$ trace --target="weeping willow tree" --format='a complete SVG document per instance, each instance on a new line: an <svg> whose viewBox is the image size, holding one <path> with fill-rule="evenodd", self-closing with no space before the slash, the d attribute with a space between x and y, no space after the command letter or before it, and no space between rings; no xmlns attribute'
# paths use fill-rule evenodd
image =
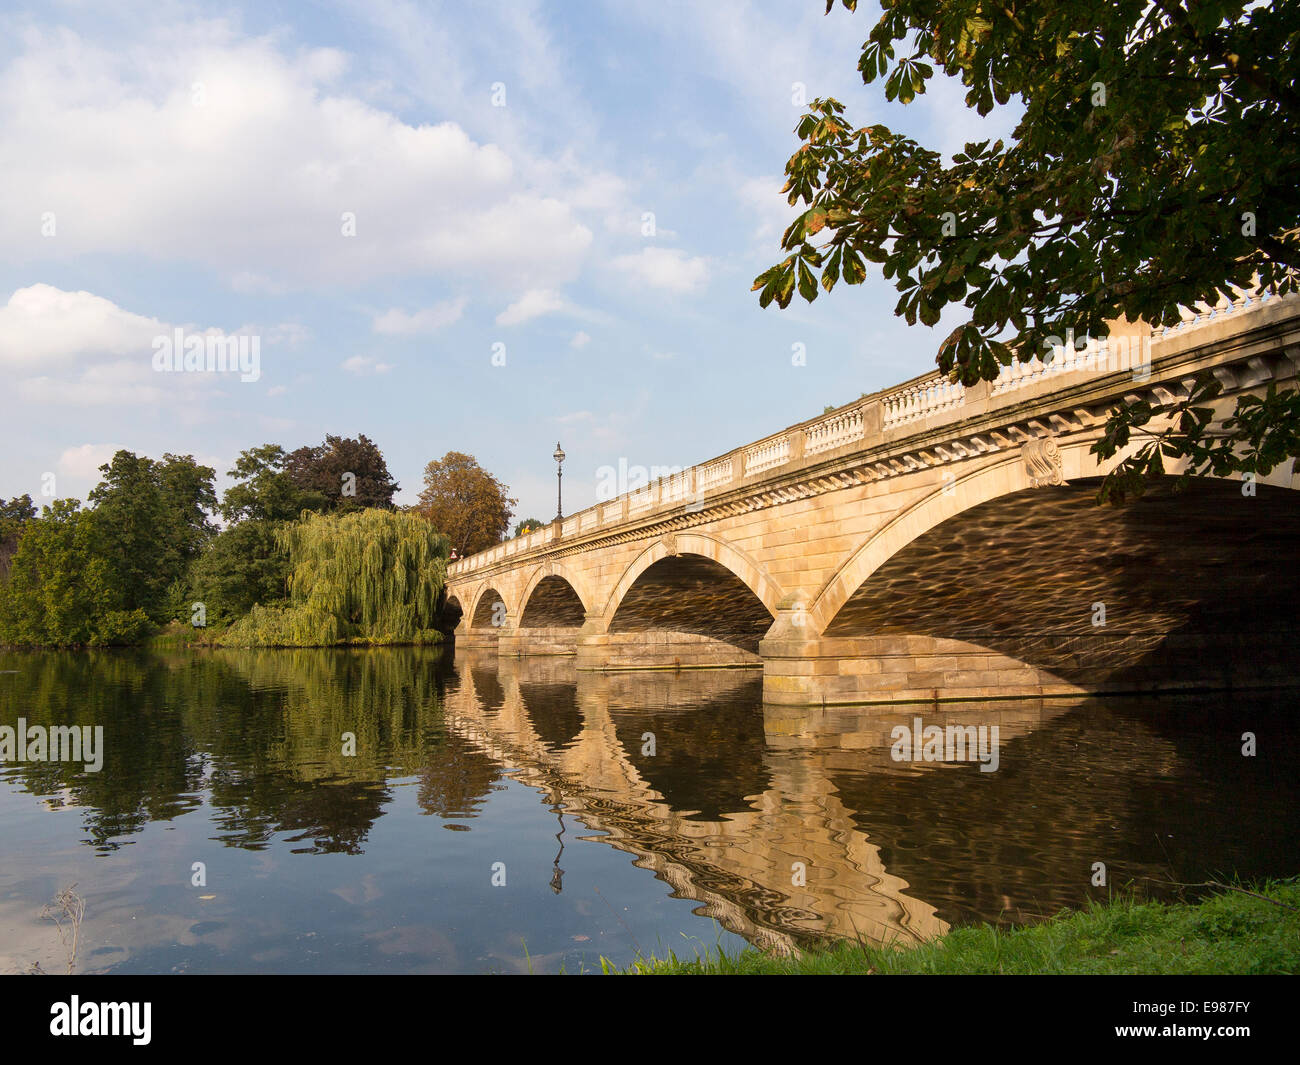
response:
<svg viewBox="0 0 1300 1065"><path fill-rule="evenodd" d="M442 638L433 625L445 577L450 542L419 514L369 509L346 516L307 514L299 521L285 525L276 533L280 548L288 554L290 604L286 607L256 607L230 630L221 642L233 646L322 646L345 643L436 643Z"/></svg>

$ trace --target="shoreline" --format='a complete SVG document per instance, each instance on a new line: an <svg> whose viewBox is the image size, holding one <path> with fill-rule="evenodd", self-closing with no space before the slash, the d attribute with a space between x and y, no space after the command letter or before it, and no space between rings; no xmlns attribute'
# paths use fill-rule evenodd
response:
<svg viewBox="0 0 1300 1065"><path fill-rule="evenodd" d="M751 948L734 956L712 951L694 959L650 956L625 969L605 964L606 975L1275 975L1300 973L1300 877L1251 885L1214 885L1220 890L1196 902L1153 902L1126 895L1076 911L1066 911L1035 924L1003 929L986 924L957 927L925 945L902 949L848 942L790 957L773 957Z"/></svg>

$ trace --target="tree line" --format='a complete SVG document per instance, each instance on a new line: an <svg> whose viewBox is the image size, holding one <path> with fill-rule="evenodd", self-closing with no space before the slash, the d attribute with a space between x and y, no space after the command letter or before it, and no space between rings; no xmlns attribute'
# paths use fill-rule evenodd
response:
<svg viewBox="0 0 1300 1065"><path fill-rule="evenodd" d="M448 561L454 552L467 555L501 541L509 531L514 503L506 487L468 455L453 451L427 465L419 501L407 509L393 503L398 487L379 448L369 439L327 435L323 443L290 451L271 443L242 451L228 475L235 480L218 500L215 470L186 455L164 454L160 461L122 449L100 468L101 479L85 501L58 498L38 511L29 494L0 502L0 646L89 646L139 643L175 622L206 631L212 641L235 645L314 646L342 643L435 642L447 621L440 614Z"/></svg>

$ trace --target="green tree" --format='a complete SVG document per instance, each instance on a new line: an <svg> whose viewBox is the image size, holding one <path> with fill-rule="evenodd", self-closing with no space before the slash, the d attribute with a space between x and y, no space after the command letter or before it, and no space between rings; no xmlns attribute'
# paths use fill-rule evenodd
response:
<svg viewBox="0 0 1300 1065"><path fill-rule="evenodd" d="M517 524L514 533L514 537L517 538L535 530L543 528L543 522L535 518L527 518Z"/></svg>
<svg viewBox="0 0 1300 1065"><path fill-rule="evenodd" d="M8 573L11 560L16 551L23 529L36 515L36 509L28 494L5 501L0 501L0 580L4 580Z"/></svg>
<svg viewBox="0 0 1300 1065"><path fill-rule="evenodd" d="M103 529L99 547L123 594L122 610L141 609L156 621L168 620L168 590L184 578L189 568L216 531L208 516L217 506L213 483L216 473L209 467L199 466L192 457L165 454L161 463L120 449L109 463L99 468L104 477L88 497L94 505L94 519Z"/></svg>
<svg viewBox="0 0 1300 1065"><path fill-rule="evenodd" d="M321 646L347 642L438 642L441 637L435 628L439 600L446 578L449 541L417 513L371 509L342 515L308 514L298 522L281 525L276 534L290 561L290 605L284 609L256 607L230 630L222 641L232 645Z"/></svg>
<svg viewBox="0 0 1300 1065"><path fill-rule="evenodd" d="M967 384L996 377L1002 366L1043 353L1050 337L1108 335L1110 321L1176 324L1180 307L1216 302L1233 287L1294 292L1300 251L1300 61L1300 4L1174 0L1016 0L1000 5L981 0L899 0L889 3L863 46L859 66L864 83L884 79L884 98L909 104L939 70L966 86L966 105L983 115L1014 100L1024 111L1009 142L968 144L950 160L881 124L855 128L835 99L815 99L795 130L804 143L786 165L788 202L808 205L782 236L788 257L755 279L761 305L787 306L796 290L809 302L838 283L861 284L873 262L901 293L894 313L933 326L946 306L963 305L970 316L943 340L936 355L940 370ZM1206 382L1173 411L1171 427L1154 435L1108 479L1107 490L1139 492L1144 478L1162 473L1164 458L1190 458L1189 473L1265 472L1296 451L1300 404L1294 391L1239 401L1235 416L1211 428L1204 404L1218 389ZM1116 411L1096 452L1110 458L1150 416L1143 408Z"/></svg>
<svg viewBox="0 0 1300 1065"><path fill-rule="evenodd" d="M276 537L279 523L265 520L244 520L222 531L191 567L187 585L189 599L205 604L207 625L231 622L243 616L256 605L271 605L286 599L290 568L288 556Z"/></svg>
<svg viewBox="0 0 1300 1065"><path fill-rule="evenodd" d="M288 456L280 446L271 443L242 451L228 476L237 480L224 493L221 509L222 517L230 524L250 520L271 522L297 519L303 510L321 511L327 505L323 492L301 489L287 470Z"/></svg>
<svg viewBox="0 0 1300 1065"><path fill-rule="evenodd" d="M11 565L9 578L0 588L0 642L7 644L71 646L110 642L131 642L143 635L150 621L145 612L123 607L128 594L121 575L114 567L105 541L111 530L76 499L62 499L44 508L40 517L28 522Z"/></svg>
<svg viewBox="0 0 1300 1065"><path fill-rule="evenodd" d="M318 494L324 498L326 510L345 513L374 507L392 509L393 497L400 486L391 477L382 453L376 445L363 434L356 439L327 435L323 444L315 447L300 447L285 457L284 468L298 488L305 492Z"/></svg>
<svg viewBox="0 0 1300 1065"><path fill-rule="evenodd" d="M424 476L424 487L415 508L437 528L445 533L459 554L468 556L502 541L508 531L516 500L507 496L507 487L481 467L471 455L452 451L426 465Z"/></svg>

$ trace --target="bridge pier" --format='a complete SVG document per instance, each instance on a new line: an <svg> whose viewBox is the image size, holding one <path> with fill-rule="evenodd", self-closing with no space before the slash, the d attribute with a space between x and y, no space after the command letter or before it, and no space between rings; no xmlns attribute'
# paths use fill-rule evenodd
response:
<svg viewBox="0 0 1300 1065"><path fill-rule="evenodd" d="M489 649L493 650L497 648L501 630L497 628L473 628L464 617L454 631L453 636L457 648L474 649Z"/></svg>
<svg viewBox="0 0 1300 1065"><path fill-rule="evenodd" d="M918 635L803 638L784 630L760 643L764 671L763 702L787 706L912 703L1188 690L1241 690L1294 685L1291 632L1264 635L1251 633L1089 634L1054 633L1015 637L993 634L986 638L998 648L961 640Z"/></svg>
<svg viewBox="0 0 1300 1065"><path fill-rule="evenodd" d="M609 630L611 619L603 617L589 617L577 636L577 669L588 671L662 670L713 668L761 668L762 660L758 655L731 644L699 634L659 629L613 632Z"/></svg>
<svg viewBox="0 0 1300 1065"><path fill-rule="evenodd" d="M503 657L570 656L576 654L580 630L576 627L565 627L553 626L510 629L502 629L497 642L498 654Z"/></svg>
<svg viewBox="0 0 1300 1065"><path fill-rule="evenodd" d="M764 673L763 694L764 703L795 706L817 704L927 702L1075 694L1085 689L1007 655L963 641L922 636L897 636L809 638L779 633L764 639L760 645Z"/></svg>

